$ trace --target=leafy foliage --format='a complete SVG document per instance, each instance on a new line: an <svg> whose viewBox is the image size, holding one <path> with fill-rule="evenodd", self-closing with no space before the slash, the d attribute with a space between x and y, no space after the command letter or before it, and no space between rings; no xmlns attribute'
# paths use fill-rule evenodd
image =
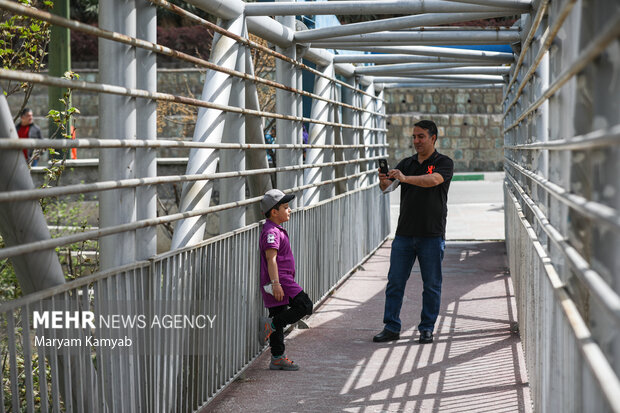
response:
<svg viewBox="0 0 620 413"><path fill-rule="evenodd" d="M44 69L44 64L50 37L50 27L48 23L25 16L11 14L0 10L0 64L2 68L37 73ZM3 85L7 96L21 91L25 92L22 106L16 113L15 121L21 110L25 108L33 88L33 84L28 82L9 82ZM50 9L54 3L48 0L43 1L37 0L18 0L22 5L44 9Z"/></svg>

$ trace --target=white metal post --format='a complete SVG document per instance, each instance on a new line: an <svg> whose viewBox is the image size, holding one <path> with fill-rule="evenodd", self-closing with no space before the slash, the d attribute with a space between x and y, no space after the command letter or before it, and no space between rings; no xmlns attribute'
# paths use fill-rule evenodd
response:
<svg viewBox="0 0 620 413"><path fill-rule="evenodd" d="M100 94L99 117L100 133L102 139L136 139L136 98L116 96L109 94ZM102 83L132 88L136 88L136 66L135 51L132 47L107 40L99 39L100 78ZM136 220L136 189L121 189L101 192L99 204L100 227L103 228L132 222ZM99 26L104 29L111 30L136 37L136 9L134 0L127 1L101 0L99 10ZM135 261L135 230L105 237L100 240L100 269L105 270ZM135 178L135 155L133 149L102 149L100 153L99 176L100 181Z"/></svg>
<svg viewBox="0 0 620 413"><path fill-rule="evenodd" d="M247 143L264 144L263 127L263 118L256 116L246 115L245 120L245 134ZM256 175L247 177L247 183L250 197L254 197L262 195L272 187L271 179L269 175ZM246 163L248 169L265 169L269 167L265 150L251 150L246 152ZM260 106L256 84L250 81L246 81L245 90L245 98L246 108L253 110L260 110ZM262 220L264 216L260 210L260 204L254 204L248 210L246 221L248 224ZM254 75L254 70L251 55L247 49L245 54L246 62L246 69L248 74Z"/></svg>
<svg viewBox="0 0 620 413"><path fill-rule="evenodd" d="M366 111L361 113L362 119L361 126L365 128L373 128L373 115L369 111L374 111L374 98L370 96L374 96L374 84L370 84L363 89L366 94L362 95L362 108ZM364 128L363 133L363 145L371 145L373 142L373 136L374 132ZM374 161L372 162L366 162L361 165L361 171L367 171L374 168ZM365 174L362 179L362 187L372 183L372 178ZM364 150L364 158L370 158L372 155L371 149L367 147Z"/></svg>
<svg viewBox="0 0 620 413"><path fill-rule="evenodd" d="M294 144L298 142L298 137L296 136L296 125L292 121L281 119L276 119L276 143L281 144ZM295 97L291 92L280 89L276 89L276 113L297 116L297 106ZM276 81L288 87L297 87L297 77L293 65L280 59L276 59ZM281 190L292 188L300 184L298 174L289 172L278 172L276 176L276 187ZM285 166L290 166L298 164L298 160L296 154L297 150L287 149L281 149L276 151L276 164L278 167ZM296 46L292 44L286 47L277 46L276 51L292 59L296 59ZM292 16L286 16L275 19L283 26L293 31L295 30L295 18ZM298 199L297 198L290 203L291 207L296 207Z"/></svg>
<svg viewBox="0 0 620 413"><path fill-rule="evenodd" d="M157 9L153 4L145 0L136 0L137 20L137 38L156 43L157 39ZM154 100L139 100L137 107L137 139L153 140L157 139L157 105ZM155 53L138 48L136 49L137 69L140 74L137 78L137 87L152 92L157 92L157 66ZM136 192L137 211L136 216L138 220L157 218L157 190L156 186L137 187ZM147 227L136 231L136 259L140 260L149 258L157 253L157 227ZM141 178L157 176L157 151L153 147L143 149L136 149L136 177Z"/></svg>
<svg viewBox="0 0 620 413"><path fill-rule="evenodd" d="M321 200L331 199L335 194L335 188L334 184L328 184L321 187ZM325 143L328 145L334 145L335 143L336 128L333 126L327 126L326 129ZM335 174L334 166L329 166L322 169L322 181L334 180ZM328 121L334 123L336 118L334 103L327 103L327 117ZM334 162L335 158L334 148L330 148L324 150L324 162ZM333 82L330 80L325 96L332 100L336 100L335 88ZM335 74L332 62L330 73L330 78L335 77Z"/></svg>
<svg viewBox="0 0 620 413"><path fill-rule="evenodd" d="M357 125L357 112L349 108L343 107L342 110L342 121L344 124ZM341 130L342 138L343 145L352 145L356 144L356 129L345 128ZM349 88L343 87L342 90L342 102L355 107L356 101L355 96L355 92ZM357 159L356 154L360 154L357 149L345 149L343 152L345 160L350 160ZM350 164L345 166L345 174L348 176L355 174L355 164ZM355 187L355 181L351 179L347 181L347 190L353 190ZM346 83L347 83L355 88L355 77L353 76L345 79Z"/></svg>
<svg viewBox="0 0 620 413"><path fill-rule="evenodd" d="M193 139L198 142L221 143L227 114L221 110L209 108L200 108L198 114ZM202 100L215 103L227 105L230 99L232 84L230 75L217 71L209 70L206 75L202 96ZM194 245L202 241L204 237L206 223L203 217L193 217L179 221L175 227L171 248L174 249L189 245ZM183 185L180 211L185 212L201 208L207 208L210 204L213 186L213 181L198 181ZM233 70L237 64L237 55L238 49L234 40L228 37L215 34L209 61ZM186 174L198 174L215 173L219 155L216 149L191 149ZM220 21L220 26L241 36L243 25L243 16L239 16L232 20Z"/></svg>
<svg viewBox="0 0 620 413"><path fill-rule="evenodd" d="M222 142L244 144L246 127L244 114L227 113ZM245 177L225 179L220 186L220 204L245 200ZM238 149L220 150L220 172L245 170L245 151ZM220 233L225 233L243 227L245 223L245 208L237 208L224 211L220 215ZM230 106L245 108L245 80L233 77L229 102ZM242 45L235 43L233 47L237 49L236 53L237 57L236 70L240 72L246 72L246 56L249 51ZM247 31L245 25L245 19L241 18L243 26L241 30L242 36L247 37Z"/></svg>
<svg viewBox="0 0 620 413"><path fill-rule="evenodd" d="M313 145L324 145L328 143L330 132L330 127L322 124L312 123L309 129L309 143ZM315 99L312 103L312 107L311 118L325 122L329 121L330 113L330 106L326 101ZM331 98L331 91L332 87L331 83L327 78L320 76L315 76L314 83L314 94L325 97ZM327 162L325 158L326 151L321 148L309 148L306 154L306 165L312 165ZM321 200L321 192L319 187L305 189L304 200L304 205L310 205L315 204ZM318 168L311 168L303 170L305 177L304 182L307 184L314 184L320 182L323 172ZM334 74L334 68L332 63L328 65L316 68L323 74L331 78Z"/></svg>

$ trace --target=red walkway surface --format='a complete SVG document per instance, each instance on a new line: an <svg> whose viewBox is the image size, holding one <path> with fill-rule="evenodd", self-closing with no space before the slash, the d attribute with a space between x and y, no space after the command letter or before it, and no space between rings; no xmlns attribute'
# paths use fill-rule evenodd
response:
<svg viewBox="0 0 620 413"><path fill-rule="evenodd" d="M390 244L389 240L306 321L310 329L295 329L287 338L287 355L302 367L298 372L270 371L268 350L247 369L242 378L233 383L202 411L209 412L501 412L532 412L527 376L519 336L515 333L516 315L512 286L506 266L504 242L448 242L444 262L444 276L441 313L436 326L434 344L418 345L416 328L421 308L421 282L417 264L409 281L401 314L404 328L399 341L388 343L372 343L372 336L381 330L385 287L389 262Z"/></svg>

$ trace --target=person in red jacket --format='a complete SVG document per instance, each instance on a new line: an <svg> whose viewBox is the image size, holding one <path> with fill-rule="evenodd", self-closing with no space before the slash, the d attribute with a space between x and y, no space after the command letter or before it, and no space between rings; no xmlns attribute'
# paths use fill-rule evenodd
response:
<svg viewBox="0 0 620 413"><path fill-rule="evenodd" d="M33 111L29 108L24 108L20 114L20 121L15 125L16 127L19 138L30 139L42 139L41 129L33 121ZM24 149L23 152L27 162L31 161L31 166L36 166L38 162L38 153L35 153L31 150Z"/></svg>

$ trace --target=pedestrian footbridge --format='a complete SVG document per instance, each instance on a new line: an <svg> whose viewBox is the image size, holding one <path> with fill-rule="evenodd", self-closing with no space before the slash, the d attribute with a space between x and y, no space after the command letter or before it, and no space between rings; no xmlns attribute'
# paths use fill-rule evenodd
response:
<svg viewBox="0 0 620 413"><path fill-rule="evenodd" d="M70 19L68 2L59 0L53 8L1 0L5 56L22 56L26 33L43 40L33 50L48 50L49 71L24 59L4 60L0 73L0 253L0 412L41 412L346 411L479 411L620 412L620 179L620 3L609 0L423 0L244 2L240 0L193 0L171 3L165 0L99 1L97 25ZM390 200L377 189L376 160L396 154L408 156L412 149L387 138L392 114L387 108L394 90L415 94L420 90L490 90L501 94L504 165L503 198L505 240L474 241L465 233L449 243L443 305L435 344L419 347L414 340L420 286L413 276L407 291L407 329L399 341L378 347L369 340L377 331L390 244ZM261 195L272 186L296 195L288 227L300 283L319 307L316 313L288 335L292 353L305 369L287 377L265 370L265 353L255 337L263 310L257 282ZM157 18L170 14L213 35L208 59L157 43ZM47 87L56 122L49 125L50 139L18 139L15 123L31 92ZM157 82L157 55L205 71L201 96L169 90ZM69 32L98 39L98 75L80 79L70 71ZM80 119L70 99L98 95L98 138L69 139ZM159 137L158 118L168 108L191 117L192 139ZM68 148L96 150L97 178L80 178L76 165L61 158ZM173 150L187 153L174 161L184 172L163 173L161 154ZM53 149L61 157L33 169L31 153ZM438 139L438 151L460 149L461 140ZM264 132L275 125L276 143L265 144ZM33 185L34 170L46 174L43 185ZM466 136L476 149L487 136ZM83 198L91 202L83 209L74 208ZM332 24L335 15L349 24Z"/></svg>

